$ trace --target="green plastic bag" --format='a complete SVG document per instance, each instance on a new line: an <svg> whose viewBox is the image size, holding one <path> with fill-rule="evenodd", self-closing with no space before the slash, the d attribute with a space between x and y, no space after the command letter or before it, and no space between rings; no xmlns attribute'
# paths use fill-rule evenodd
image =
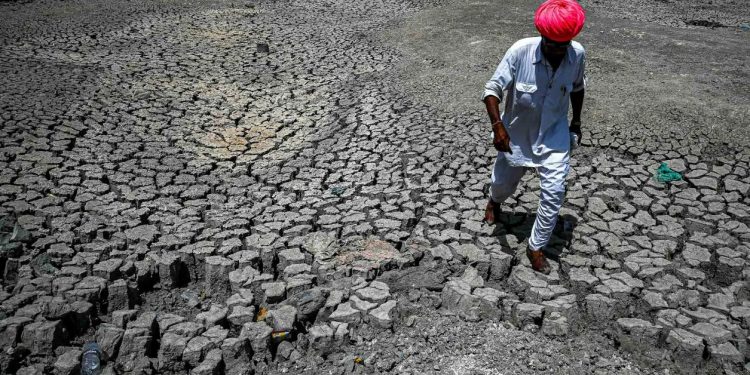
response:
<svg viewBox="0 0 750 375"><path fill-rule="evenodd" d="M682 180L682 175L668 167L667 163L662 162L656 172L655 177L656 180L662 183L665 183L674 181L678 181Z"/></svg>

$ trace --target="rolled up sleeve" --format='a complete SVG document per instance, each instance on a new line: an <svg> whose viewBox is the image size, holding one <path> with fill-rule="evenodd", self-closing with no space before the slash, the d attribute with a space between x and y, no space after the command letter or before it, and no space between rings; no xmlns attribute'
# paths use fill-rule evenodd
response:
<svg viewBox="0 0 750 375"><path fill-rule="evenodd" d="M502 91L512 84L515 74L515 54L511 48L503 57L490 80L486 82L482 100L491 95L503 100Z"/></svg>
<svg viewBox="0 0 750 375"><path fill-rule="evenodd" d="M585 65L585 52L581 50L581 58L578 71L575 79L573 83L573 87L572 91L577 92L585 89L586 84Z"/></svg>

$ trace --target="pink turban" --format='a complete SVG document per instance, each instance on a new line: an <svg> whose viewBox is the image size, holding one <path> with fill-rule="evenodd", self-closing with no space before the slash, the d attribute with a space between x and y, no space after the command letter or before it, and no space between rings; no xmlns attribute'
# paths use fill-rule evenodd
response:
<svg viewBox="0 0 750 375"><path fill-rule="evenodd" d="M542 36L557 42L566 42L571 40L582 30L585 20L585 12L578 2L574 0L547 0L539 6L535 13L534 20L535 26Z"/></svg>

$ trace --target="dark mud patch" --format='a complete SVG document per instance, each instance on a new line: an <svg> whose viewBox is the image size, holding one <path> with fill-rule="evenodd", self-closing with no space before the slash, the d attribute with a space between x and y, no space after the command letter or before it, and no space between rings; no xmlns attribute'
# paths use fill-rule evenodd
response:
<svg viewBox="0 0 750 375"><path fill-rule="evenodd" d="M686 25L710 28L714 29L715 28L720 28L727 27L727 26L719 22L707 20L698 20L692 19L694 20L687 20L685 21Z"/></svg>

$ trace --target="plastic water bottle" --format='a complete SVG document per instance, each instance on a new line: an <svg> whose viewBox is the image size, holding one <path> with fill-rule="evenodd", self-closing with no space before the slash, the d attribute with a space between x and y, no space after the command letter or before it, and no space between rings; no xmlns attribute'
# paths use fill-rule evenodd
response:
<svg viewBox="0 0 750 375"><path fill-rule="evenodd" d="M81 371L81 375L100 375L102 371L100 357L101 359L101 350L99 346L96 342L89 342L84 345L83 350L82 356Z"/></svg>

